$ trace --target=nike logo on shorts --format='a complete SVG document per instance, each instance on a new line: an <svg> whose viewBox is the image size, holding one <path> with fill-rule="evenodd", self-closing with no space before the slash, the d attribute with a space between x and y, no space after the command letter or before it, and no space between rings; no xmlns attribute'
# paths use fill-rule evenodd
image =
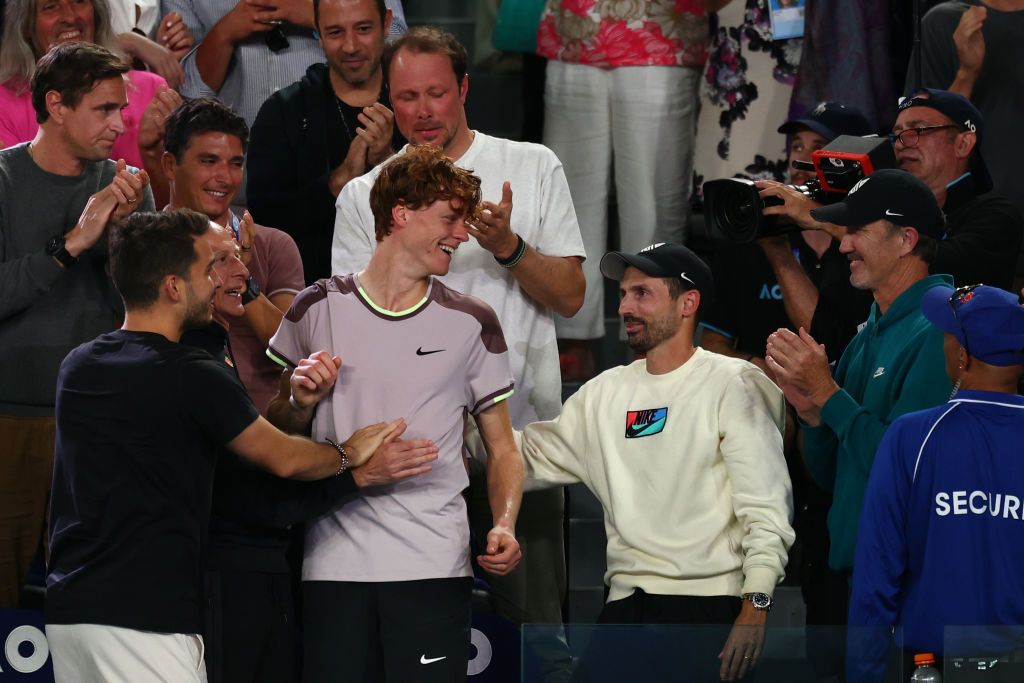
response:
<svg viewBox="0 0 1024 683"><path fill-rule="evenodd" d="M446 659L446 656L444 656L433 658L427 658L425 654L421 654L420 663L425 665Z"/></svg>

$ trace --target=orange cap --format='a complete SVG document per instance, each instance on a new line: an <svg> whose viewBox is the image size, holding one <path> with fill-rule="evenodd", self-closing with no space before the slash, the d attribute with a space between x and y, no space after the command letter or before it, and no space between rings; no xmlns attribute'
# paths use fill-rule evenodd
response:
<svg viewBox="0 0 1024 683"><path fill-rule="evenodd" d="M914 662L916 666L927 665L936 663L935 657L933 653L922 653L914 655Z"/></svg>

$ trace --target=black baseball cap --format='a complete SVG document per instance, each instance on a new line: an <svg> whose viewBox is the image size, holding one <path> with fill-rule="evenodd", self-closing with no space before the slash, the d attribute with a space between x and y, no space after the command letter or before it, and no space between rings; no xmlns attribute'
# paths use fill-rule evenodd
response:
<svg viewBox="0 0 1024 683"><path fill-rule="evenodd" d="M920 233L937 240L942 238L945 231L945 221L944 216L932 192L923 182L907 172L896 169L884 169L875 172L856 184L841 202L813 209L810 213L815 220L850 227L862 226L883 219L904 227L914 227Z"/></svg>
<svg viewBox="0 0 1024 683"><path fill-rule="evenodd" d="M873 133L870 123L859 109L837 102L821 102L810 112L806 116L788 121L778 128L778 133L789 134L797 133L801 128L807 128L821 135L830 141L841 135L865 136Z"/></svg>
<svg viewBox="0 0 1024 683"><path fill-rule="evenodd" d="M943 114L964 131L969 130L975 133L977 140L971 167L975 188L978 193L985 193L993 188L993 181L981 154L980 149L985 127L983 115L966 97L954 92L929 88L919 88L902 99L898 107L898 112L909 108L922 106L931 108Z"/></svg>
<svg viewBox="0 0 1024 683"><path fill-rule="evenodd" d="M621 252L610 252L604 255L600 263L600 270L605 277L616 281L621 280L627 266L631 266L652 277L679 277L692 288L698 290L701 296L701 307L709 304L714 294L714 283L710 269L701 258L685 246L673 243L655 243L643 249L635 255Z"/></svg>

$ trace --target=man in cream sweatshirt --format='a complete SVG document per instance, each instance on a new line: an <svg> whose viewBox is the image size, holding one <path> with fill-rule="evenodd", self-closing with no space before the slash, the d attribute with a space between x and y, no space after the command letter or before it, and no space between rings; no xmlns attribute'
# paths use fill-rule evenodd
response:
<svg viewBox="0 0 1024 683"><path fill-rule="evenodd" d="M647 356L629 365L609 370L587 383L566 402L558 419L530 424L519 436L529 479L541 485L585 484L603 505L608 542L605 580L610 592L598 624L733 624L723 647L672 657L678 677L680 664L702 671L714 665L723 681L742 678L756 665L764 639L764 627L774 588L784 575L788 549L793 542L791 484L783 455L784 403L782 392L754 365L694 347L698 310L712 297L713 283L709 268L685 246L663 243L646 247L638 255L610 252L601 261L602 274L620 282L620 311L631 348ZM597 637L583 660L592 680L606 680L611 639Z"/></svg>

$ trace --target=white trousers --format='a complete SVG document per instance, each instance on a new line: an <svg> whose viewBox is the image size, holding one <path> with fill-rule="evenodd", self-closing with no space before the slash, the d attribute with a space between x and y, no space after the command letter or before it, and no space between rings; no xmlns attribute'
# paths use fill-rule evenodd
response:
<svg viewBox="0 0 1024 683"><path fill-rule="evenodd" d="M164 634L96 624L73 624L69 625L46 625L46 634L53 662L55 683L206 683L207 679L204 657L204 644L201 636L193 634Z"/></svg>
<svg viewBox="0 0 1024 683"><path fill-rule="evenodd" d="M635 253L653 242L682 242L686 236L687 204L690 192L699 70L685 67L648 66L603 68L549 61L545 91L544 142L562 161L579 222L587 257L583 267L586 278L586 295L583 307L572 319L556 318L559 338L592 339L604 336L604 284L598 265L607 248L607 210L613 161L620 230L619 250Z"/></svg>

